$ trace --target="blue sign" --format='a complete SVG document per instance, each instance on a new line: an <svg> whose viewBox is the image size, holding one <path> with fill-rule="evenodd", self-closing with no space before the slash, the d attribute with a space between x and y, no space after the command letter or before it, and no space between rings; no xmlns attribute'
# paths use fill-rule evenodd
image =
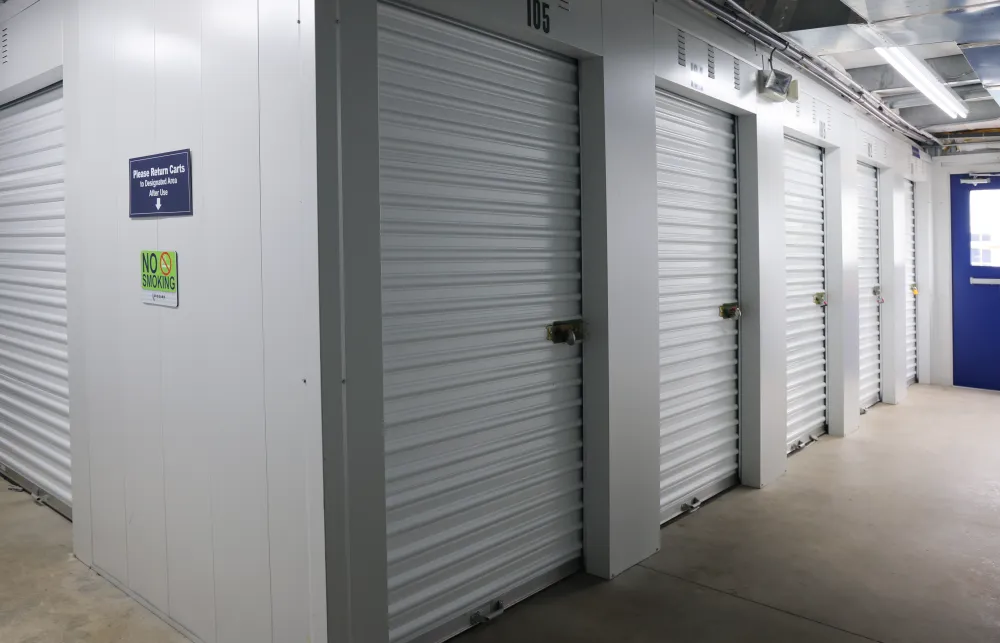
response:
<svg viewBox="0 0 1000 643"><path fill-rule="evenodd" d="M129 163L130 197L129 218L193 215L191 154L189 149L131 159Z"/></svg>
<svg viewBox="0 0 1000 643"><path fill-rule="evenodd" d="M921 157L920 154L920 150L919 148L915 146L911 146L911 152L912 156L919 159Z"/></svg>

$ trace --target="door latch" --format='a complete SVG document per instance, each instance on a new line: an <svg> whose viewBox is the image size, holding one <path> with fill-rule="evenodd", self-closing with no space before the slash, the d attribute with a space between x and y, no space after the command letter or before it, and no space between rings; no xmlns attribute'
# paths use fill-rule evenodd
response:
<svg viewBox="0 0 1000 643"><path fill-rule="evenodd" d="M503 600L496 600L490 607L490 612L477 611L471 615L470 620L471 625L475 625L488 624L494 621L502 615L505 610L505 606Z"/></svg>
<svg viewBox="0 0 1000 643"><path fill-rule="evenodd" d="M695 496L690 502L683 504L681 508L684 512L688 513L692 513L700 509L702 505L702 501Z"/></svg>
<svg viewBox="0 0 1000 643"><path fill-rule="evenodd" d="M814 294L813 298L813 302L815 305L824 307L828 305L828 302L826 293L821 291Z"/></svg>
<svg viewBox="0 0 1000 643"><path fill-rule="evenodd" d="M724 319L738 320L741 318L742 312L738 303L729 303L719 306L719 316Z"/></svg>
<svg viewBox="0 0 1000 643"><path fill-rule="evenodd" d="M577 319L576 320L558 321L546 327L547 337L548 341L558 344L564 344L572 346L586 339L587 331L587 327L583 320Z"/></svg>
<svg viewBox="0 0 1000 643"><path fill-rule="evenodd" d="M917 284L913 282L910 286L910 289L913 295L916 296L919 294Z"/></svg>
<svg viewBox="0 0 1000 643"><path fill-rule="evenodd" d="M873 287L872 293L876 300L879 305L886 303L884 299L881 295L881 287L877 285Z"/></svg>

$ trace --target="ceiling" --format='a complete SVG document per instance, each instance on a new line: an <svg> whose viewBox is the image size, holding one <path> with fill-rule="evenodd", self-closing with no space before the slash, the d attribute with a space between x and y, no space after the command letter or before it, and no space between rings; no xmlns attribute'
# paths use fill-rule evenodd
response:
<svg viewBox="0 0 1000 643"><path fill-rule="evenodd" d="M974 137L978 145L993 139L1000 144L1000 0L776 0L735 0L738 4L815 55L846 71L861 85L878 95L908 122L937 136L954 152L956 141ZM965 119L952 119L926 98L881 58L874 49L878 47L903 46L926 63L965 103L970 112Z"/></svg>

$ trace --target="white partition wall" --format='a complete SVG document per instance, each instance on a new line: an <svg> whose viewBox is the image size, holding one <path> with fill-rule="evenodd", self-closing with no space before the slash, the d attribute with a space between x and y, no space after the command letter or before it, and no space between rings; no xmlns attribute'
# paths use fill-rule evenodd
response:
<svg viewBox="0 0 1000 643"><path fill-rule="evenodd" d="M67 152L67 260L75 555L190 635L206 643L264 643L326 639L322 475L317 278L315 131L311 6L278 0L239 2L203 0L159 6L127 0L71 0L64 3ZM190 217L129 220L128 159L180 149L192 151L194 214ZM148 248L178 252L179 306L175 309L143 305L140 296L139 254Z"/></svg>

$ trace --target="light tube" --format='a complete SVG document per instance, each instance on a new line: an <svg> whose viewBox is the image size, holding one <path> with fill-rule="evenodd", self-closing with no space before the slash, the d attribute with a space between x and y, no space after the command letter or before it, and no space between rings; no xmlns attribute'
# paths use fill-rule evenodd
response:
<svg viewBox="0 0 1000 643"><path fill-rule="evenodd" d="M967 109L956 100L924 69L922 64L917 61L908 59L899 49L887 49L879 52L889 63L909 80L916 88L953 119L967 115Z"/></svg>
<svg viewBox="0 0 1000 643"><path fill-rule="evenodd" d="M914 86L952 119L965 118L968 114L968 108L945 87L930 71L924 64L903 48L899 47L884 48L876 46L875 51Z"/></svg>
<svg viewBox="0 0 1000 643"><path fill-rule="evenodd" d="M879 53L920 91L952 118L958 118L966 116L968 111L963 104L952 96L929 72L923 65L904 50L899 48L891 48Z"/></svg>

